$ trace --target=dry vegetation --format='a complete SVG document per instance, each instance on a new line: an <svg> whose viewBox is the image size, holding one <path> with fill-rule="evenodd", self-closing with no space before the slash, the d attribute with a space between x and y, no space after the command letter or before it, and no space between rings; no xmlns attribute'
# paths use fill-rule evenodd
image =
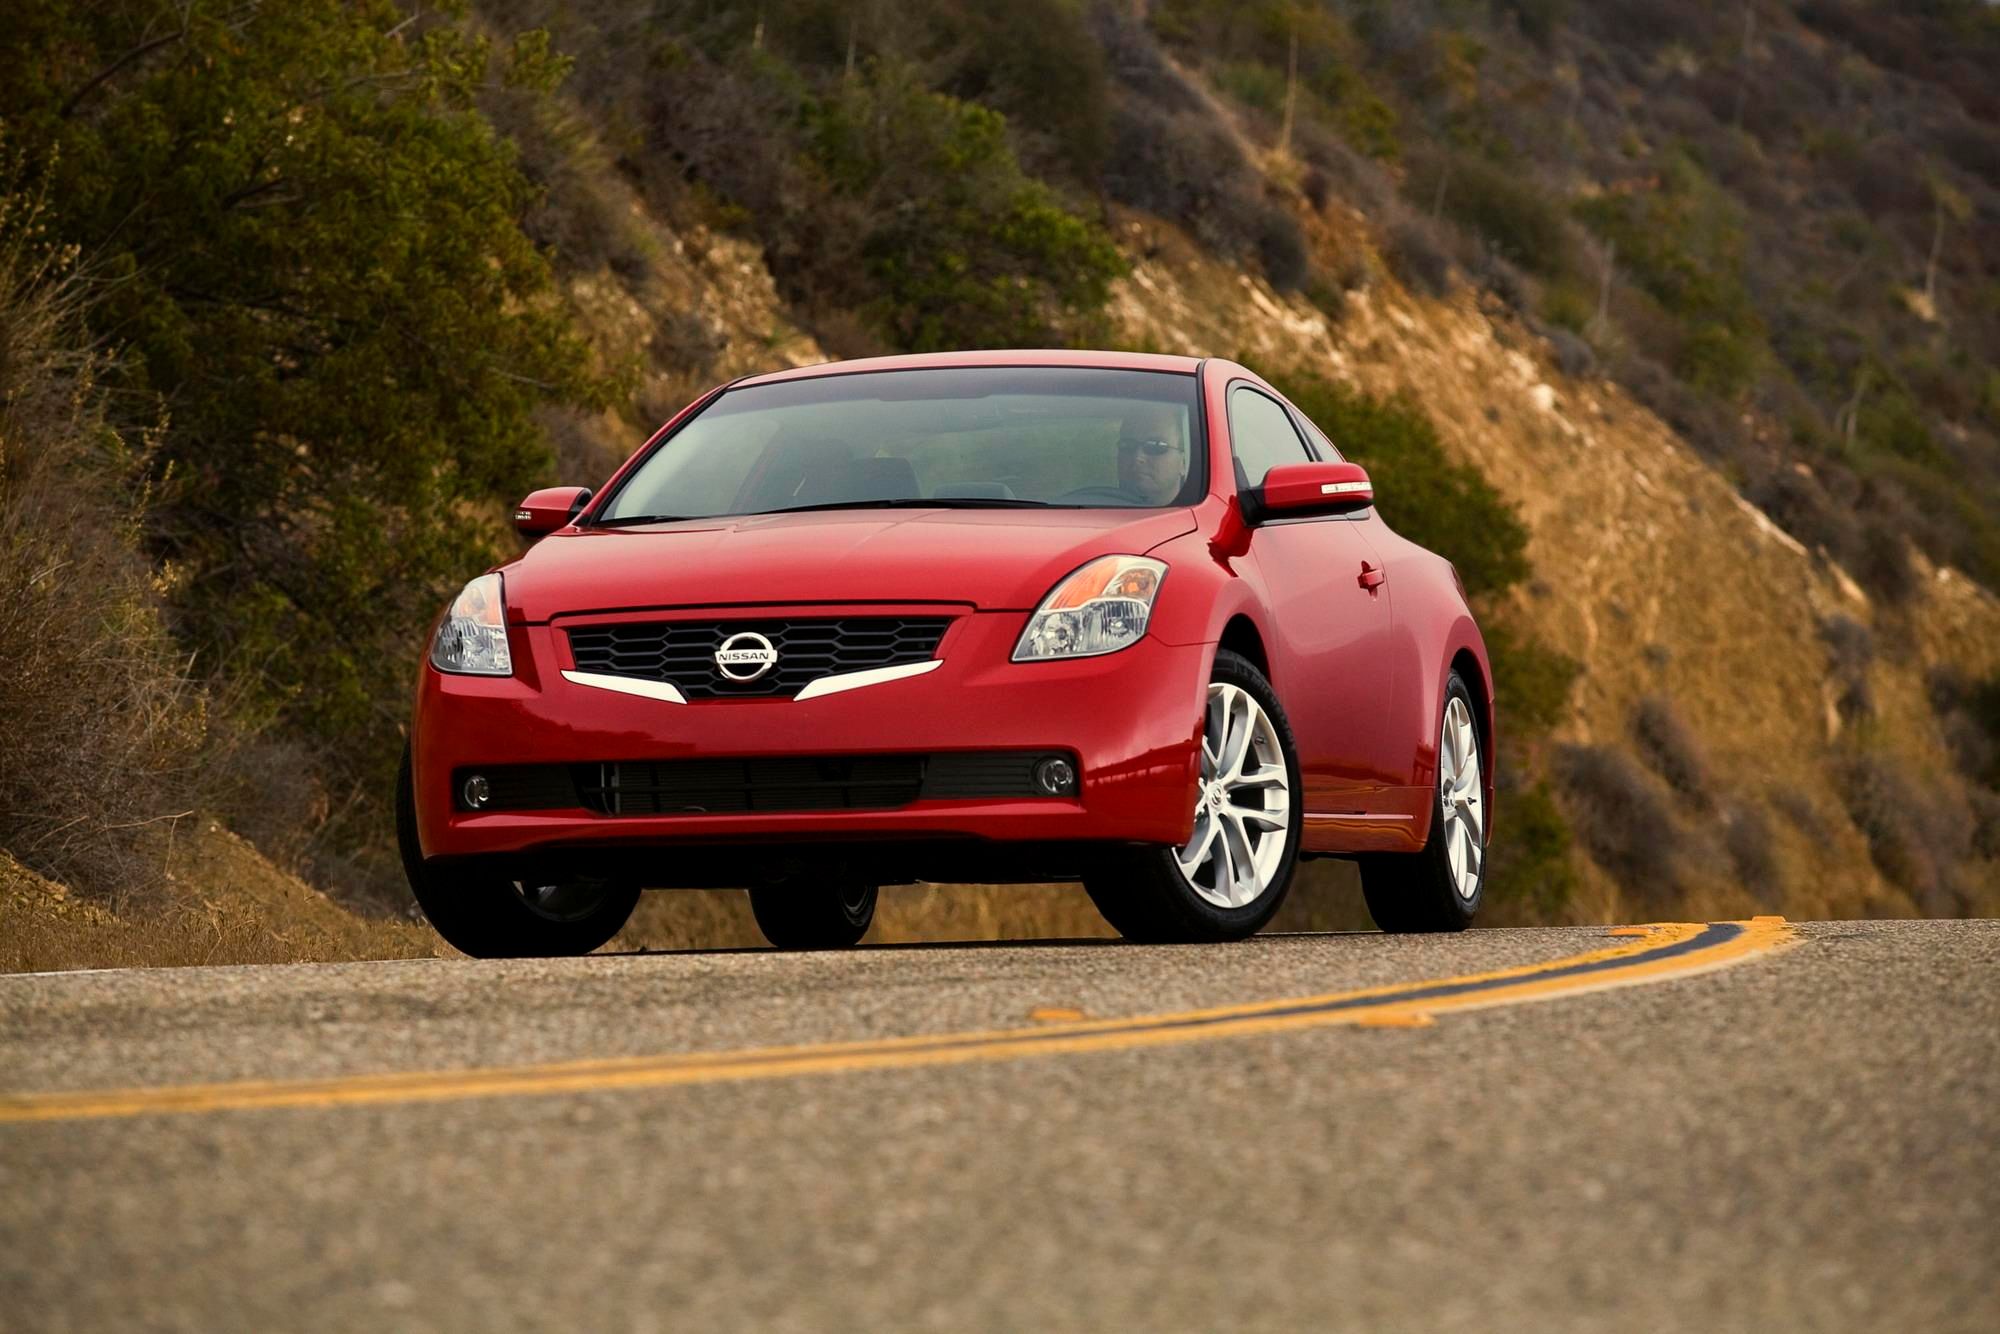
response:
<svg viewBox="0 0 2000 1334"><path fill-rule="evenodd" d="M7 670L0 673L0 729L8 754L0 770L0 846L50 874L92 885L102 894L145 892L158 878L132 850L136 834L150 823L186 813L206 741L204 699L185 677L185 660L163 624L153 568L138 546L146 497L137 488L136 450L107 423L97 377L103 358L80 349L79 285L68 269L72 256L41 243L33 200L0 192L0 643L7 645Z"/></svg>
<svg viewBox="0 0 2000 1334"><path fill-rule="evenodd" d="M1957 568L2000 569L1996 226L2000 105L1939 35L1970 19L1948 0L1915 17L1838 0L1766 12L1753 42L1697 4L1292 5L875 3L856 14L812 0L754 6L482 0L472 23L501 37L544 24L579 66L552 97L488 79L452 105L453 131L483 144L471 104L517 153L522 234L542 249L557 300L600 389L510 403L511 475L532 473L544 437L565 481L595 482L655 422L704 384L757 369L911 345L1073 338L1243 358L1397 433L1355 451L1385 476L1384 511L1448 474L1524 524L1526 545L1499 543L1481 607L1503 656L1496 923L1786 912L1794 917L2000 911L2000 603ZM1 968L431 953L378 829L385 783L245 656L191 655L229 636L171 557L188 542L156 513L178 419L77 305L76 265L5 176L0 191L0 639L19 653L0 685ZM1077 889L968 886L885 890L874 940L1095 935L1105 930ZM616 948L736 947L758 939L740 893L652 894ZM1349 866L1310 864L1278 925L1303 930L1365 926ZM400 670L334 691L380 753L401 716ZM1037 283L1031 308L996 314L964 273ZM1033 252L979 221L999 208L1055 239ZM906 272L892 261L930 238L952 264ZM497 502L475 483L454 513L479 528ZM916 239L884 222L889 199L930 220ZM384 614L368 642L398 644L419 632ZM938 153L972 163L962 181L935 179Z"/></svg>

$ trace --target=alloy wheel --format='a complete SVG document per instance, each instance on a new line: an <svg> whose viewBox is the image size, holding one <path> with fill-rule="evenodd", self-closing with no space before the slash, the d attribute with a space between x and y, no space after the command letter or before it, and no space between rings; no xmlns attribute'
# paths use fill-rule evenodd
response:
<svg viewBox="0 0 2000 1334"><path fill-rule="evenodd" d="M521 881L512 882L512 887L523 903L531 912L550 921L571 922L588 917L602 905L611 889L610 883L599 880L582 878L550 884L537 884Z"/></svg>
<svg viewBox="0 0 2000 1334"><path fill-rule="evenodd" d="M1253 903L1269 888L1281 868L1289 829L1291 793L1285 759L1276 727L1253 695L1234 685L1218 681L1209 686L1193 832L1189 842L1175 855L1181 874L1200 897L1212 905L1231 910Z"/></svg>
<svg viewBox="0 0 2000 1334"><path fill-rule="evenodd" d="M1463 699L1453 695L1445 709L1439 748L1439 790L1445 851L1455 891L1468 904L1478 893L1484 865L1484 828L1483 789L1478 741L1467 706Z"/></svg>

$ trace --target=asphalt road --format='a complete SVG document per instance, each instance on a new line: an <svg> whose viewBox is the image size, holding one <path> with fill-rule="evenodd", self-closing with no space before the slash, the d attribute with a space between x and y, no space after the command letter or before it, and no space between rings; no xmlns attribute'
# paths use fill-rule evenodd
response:
<svg viewBox="0 0 2000 1334"><path fill-rule="evenodd" d="M1221 948L1146 948L1083 942L964 948L890 947L830 955L684 954L505 964L438 961L0 977L0 1329L1143 1328L1992 1330L2000 1327L2000 922L1779 925L1612 933L1599 929L1473 932L1457 938L1273 937Z"/></svg>

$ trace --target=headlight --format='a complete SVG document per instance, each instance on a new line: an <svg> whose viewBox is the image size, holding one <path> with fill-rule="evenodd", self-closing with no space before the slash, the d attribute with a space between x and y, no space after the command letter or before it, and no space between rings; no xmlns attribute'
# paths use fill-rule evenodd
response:
<svg viewBox="0 0 2000 1334"><path fill-rule="evenodd" d="M437 628L429 657L431 664L444 673L510 676L512 671L505 620L502 578L497 572L479 576L464 587Z"/></svg>
<svg viewBox="0 0 2000 1334"><path fill-rule="evenodd" d="M1137 642L1145 632L1154 600L1167 568L1165 563L1140 556L1104 556L1071 573L1054 588L1031 618L1013 653L1014 662L1092 656L1115 652Z"/></svg>

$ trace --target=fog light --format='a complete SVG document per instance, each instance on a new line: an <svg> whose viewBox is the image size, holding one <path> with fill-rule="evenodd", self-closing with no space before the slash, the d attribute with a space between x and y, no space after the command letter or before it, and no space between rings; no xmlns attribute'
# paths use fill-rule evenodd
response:
<svg viewBox="0 0 2000 1334"><path fill-rule="evenodd" d="M462 797L465 805L469 808L475 810L483 809L489 803L491 796L488 780L483 776L475 774L467 778L462 785Z"/></svg>
<svg viewBox="0 0 2000 1334"><path fill-rule="evenodd" d="M1067 759L1060 757L1049 757L1038 762L1034 770L1035 781L1044 792L1051 795L1073 795L1077 787L1077 776L1075 768Z"/></svg>

